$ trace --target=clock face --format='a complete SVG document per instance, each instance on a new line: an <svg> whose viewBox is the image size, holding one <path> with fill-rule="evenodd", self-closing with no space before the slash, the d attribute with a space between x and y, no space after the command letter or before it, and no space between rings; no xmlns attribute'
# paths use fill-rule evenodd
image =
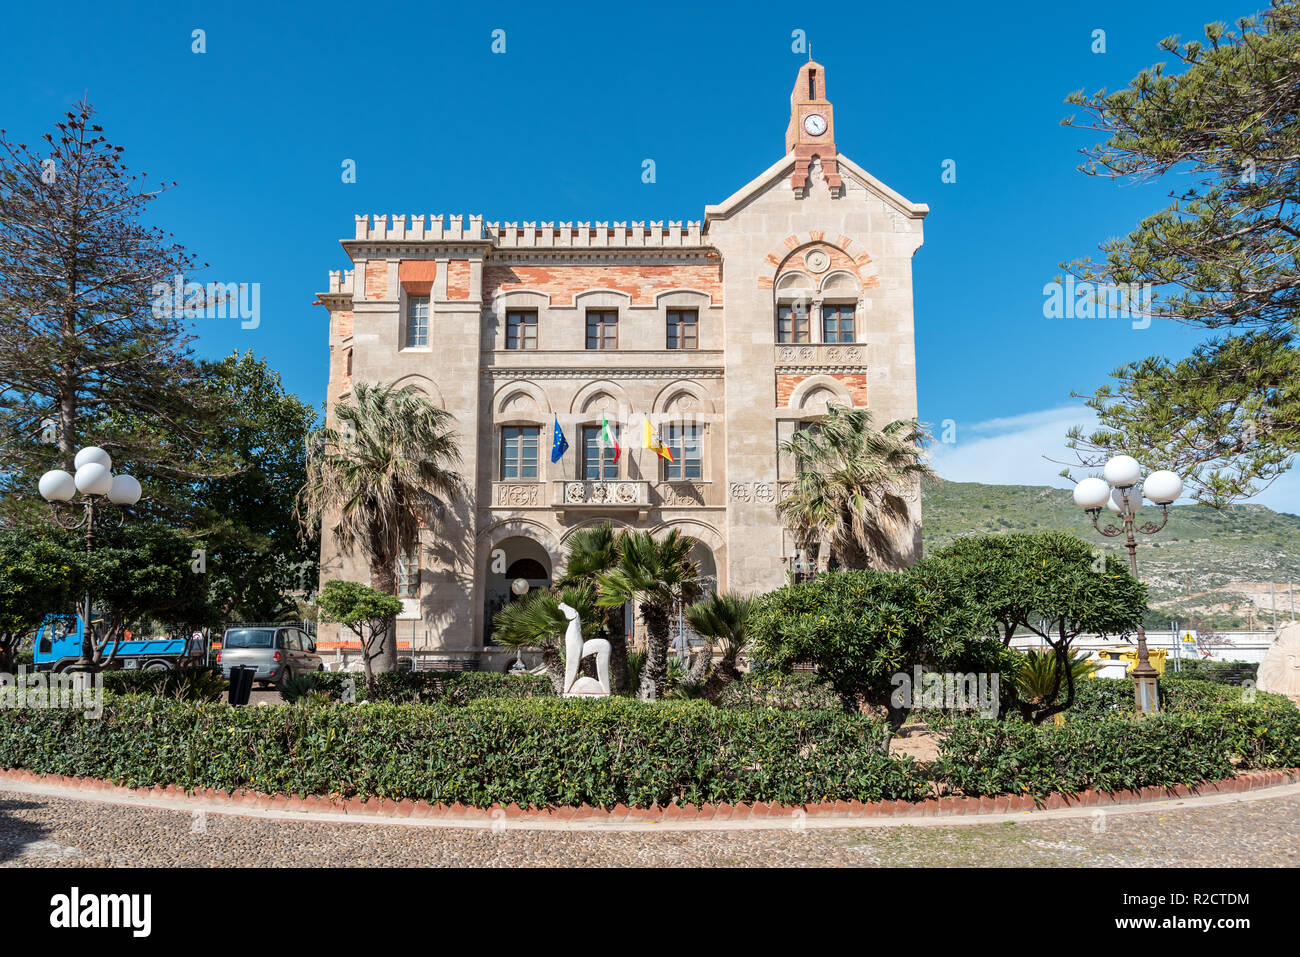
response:
<svg viewBox="0 0 1300 957"><path fill-rule="evenodd" d="M821 114L813 113L806 116L804 120L804 129L809 135L816 136L822 135L827 130L827 124L825 119Z"/></svg>

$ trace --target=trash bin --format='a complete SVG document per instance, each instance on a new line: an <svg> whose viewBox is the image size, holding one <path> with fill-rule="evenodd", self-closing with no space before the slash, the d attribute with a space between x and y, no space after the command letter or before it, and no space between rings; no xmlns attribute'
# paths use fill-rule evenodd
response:
<svg viewBox="0 0 1300 957"><path fill-rule="evenodd" d="M244 705L248 704L256 670L253 666L232 666L229 678L228 703L232 705Z"/></svg>

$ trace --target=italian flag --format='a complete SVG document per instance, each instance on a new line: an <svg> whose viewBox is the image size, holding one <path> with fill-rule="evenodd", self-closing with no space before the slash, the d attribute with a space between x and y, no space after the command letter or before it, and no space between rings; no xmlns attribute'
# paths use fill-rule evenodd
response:
<svg viewBox="0 0 1300 957"><path fill-rule="evenodd" d="M613 462L617 463L621 454L621 446L616 436L607 421L605 414L602 412L602 417L600 439L603 445L614 449L614 455Z"/></svg>

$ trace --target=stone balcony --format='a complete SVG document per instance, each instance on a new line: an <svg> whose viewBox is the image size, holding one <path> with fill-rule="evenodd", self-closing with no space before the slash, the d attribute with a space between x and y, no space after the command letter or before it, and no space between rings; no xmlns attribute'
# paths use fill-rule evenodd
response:
<svg viewBox="0 0 1300 957"><path fill-rule="evenodd" d="M614 480L592 481L568 479L551 481L553 506L562 513L567 510L578 510L608 513L617 512L637 512L637 517L643 519L648 516L650 505L650 482L641 480Z"/></svg>

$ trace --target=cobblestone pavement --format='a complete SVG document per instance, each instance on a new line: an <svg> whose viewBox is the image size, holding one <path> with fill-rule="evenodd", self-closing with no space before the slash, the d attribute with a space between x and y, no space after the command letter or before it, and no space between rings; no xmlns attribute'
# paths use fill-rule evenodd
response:
<svg viewBox="0 0 1300 957"><path fill-rule="evenodd" d="M566 832L511 829L503 831L272 820L103 804L0 790L0 866L260 865L317 866L528 866L532 865L697 866L1091 866L1116 867L1219 866L1300 866L1300 795L1195 807L1163 807L1091 817L959 826L903 826L842 829L633 832Z"/></svg>

